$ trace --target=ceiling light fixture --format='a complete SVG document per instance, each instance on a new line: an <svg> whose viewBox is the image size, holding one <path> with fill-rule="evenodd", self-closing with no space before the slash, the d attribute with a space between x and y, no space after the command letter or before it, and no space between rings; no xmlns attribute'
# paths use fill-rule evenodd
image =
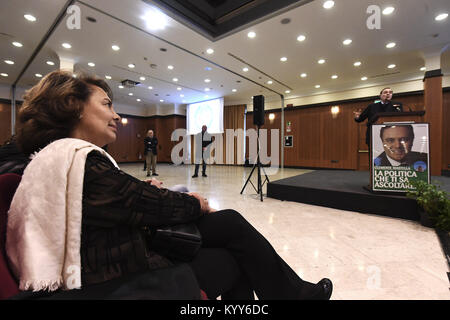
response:
<svg viewBox="0 0 450 320"><path fill-rule="evenodd" d="M338 77L338 75L332 75L331 78L333 79L337 79Z"/></svg>
<svg viewBox="0 0 450 320"><path fill-rule="evenodd" d="M245 72L248 72L250 70L246 67L245 66L242 70Z"/></svg>
<svg viewBox="0 0 450 320"><path fill-rule="evenodd" d="M323 8L328 9L330 9L335 6L333 5L335 4L334 1L330 0L326 1L323 4Z"/></svg>
<svg viewBox="0 0 450 320"><path fill-rule="evenodd" d="M145 81L147 79L143 76L142 75L139 79L142 81Z"/></svg>
<svg viewBox="0 0 450 320"><path fill-rule="evenodd" d="M180 97L184 97L184 94L180 94Z"/></svg>
<svg viewBox="0 0 450 320"><path fill-rule="evenodd" d="M164 102L164 100L162 99L160 99L160 102Z"/></svg>
<svg viewBox="0 0 450 320"><path fill-rule="evenodd" d="M119 85L118 87L119 89L123 89L125 87L123 85Z"/></svg>
<svg viewBox="0 0 450 320"><path fill-rule="evenodd" d="M389 15L393 13L395 9L394 7L387 7L381 12L385 15Z"/></svg>
<svg viewBox="0 0 450 320"><path fill-rule="evenodd" d="M137 102L141 102L141 99L137 98L136 100Z"/></svg>
<svg viewBox="0 0 450 320"><path fill-rule="evenodd" d="M8 77L8 74L6 73L0 73L1 76L4 77Z"/></svg>
<svg viewBox="0 0 450 320"><path fill-rule="evenodd" d="M250 32L246 35L250 38L255 38L256 34L256 33L252 31Z"/></svg>
<svg viewBox="0 0 450 320"><path fill-rule="evenodd" d="M88 66L93 67L95 67L95 63L91 62L90 63L89 61Z"/></svg>
<svg viewBox="0 0 450 320"><path fill-rule="evenodd" d="M204 82L206 83L208 83L212 80L208 79L205 79Z"/></svg>
<svg viewBox="0 0 450 320"><path fill-rule="evenodd" d="M326 60L325 59L321 59L319 60L318 61L319 64L324 64Z"/></svg>
<svg viewBox="0 0 450 320"><path fill-rule="evenodd" d="M387 44L386 43L386 48L393 48L397 45L396 44L395 42L391 42Z"/></svg>
<svg viewBox="0 0 450 320"><path fill-rule="evenodd" d="M115 51L121 50L120 49L120 47L116 45L112 45L112 49Z"/></svg>
<svg viewBox="0 0 450 320"><path fill-rule="evenodd" d="M13 44L13 45L17 47L23 47L23 44L19 42L15 41L11 43Z"/></svg>
<svg viewBox="0 0 450 320"><path fill-rule="evenodd" d="M181 87L177 87L177 90L180 91L183 89Z"/></svg>
<svg viewBox="0 0 450 320"><path fill-rule="evenodd" d="M42 78L42 74L36 73L35 76L39 78Z"/></svg>
<svg viewBox="0 0 450 320"><path fill-rule="evenodd" d="M266 82L268 83L266 84L272 84L274 82L270 80Z"/></svg>
<svg viewBox="0 0 450 320"><path fill-rule="evenodd" d="M315 88L320 88L322 86L319 85L315 85Z"/></svg>
<svg viewBox="0 0 450 320"><path fill-rule="evenodd" d="M70 49L72 46L68 43L62 43L62 47L67 48L65 49Z"/></svg>
<svg viewBox="0 0 450 320"><path fill-rule="evenodd" d="M282 57L281 56L280 61L284 62L287 61L287 57Z"/></svg>
<svg viewBox="0 0 450 320"><path fill-rule="evenodd" d="M113 78L111 76L107 75L105 75L106 80L107 79L110 80Z"/></svg>
<svg viewBox="0 0 450 320"><path fill-rule="evenodd" d="M179 81L178 80L178 78L173 78L172 80L175 82Z"/></svg>
<svg viewBox="0 0 450 320"><path fill-rule="evenodd" d="M307 77L307 74L306 73L303 73L299 76L303 78Z"/></svg>
<svg viewBox="0 0 450 320"><path fill-rule="evenodd" d="M213 54L214 52L214 50L210 48L209 47L206 51L207 54Z"/></svg>
<svg viewBox="0 0 450 320"><path fill-rule="evenodd" d="M396 65L395 64L391 64L387 66L389 67L387 68L392 69L396 67Z"/></svg>
<svg viewBox="0 0 450 320"><path fill-rule="evenodd" d="M35 22L37 20L36 17L32 16L34 15L29 14L25 14L24 17L25 19L31 22Z"/></svg>
<svg viewBox="0 0 450 320"><path fill-rule="evenodd" d="M5 63L11 65L15 64L14 63L14 61L10 60L4 60Z"/></svg>
<svg viewBox="0 0 450 320"><path fill-rule="evenodd" d="M302 42L306 39L306 36L302 35L300 35L297 37L297 41Z"/></svg>
<svg viewBox="0 0 450 320"><path fill-rule="evenodd" d="M288 94L292 91L289 90L286 90L285 93Z"/></svg>
<svg viewBox="0 0 450 320"><path fill-rule="evenodd" d="M361 78L362 81L366 81L368 78L365 76Z"/></svg>
<svg viewBox="0 0 450 320"><path fill-rule="evenodd" d="M440 21L444 20L448 17L448 13L440 13L442 14L438 14L435 18L436 21Z"/></svg>
<svg viewBox="0 0 450 320"><path fill-rule="evenodd" d="M154 88L151 86L149 86L148 89L151 90Z"/></svg>
<svg viewBox="0 0 450 320"><path fill-rule="evenodd" d="M360 63L362 62L358 61L353 64L355 67L358 67L362 64Z"/></svg>
<svg viewBox="0 0 450 320"><path fill-rule="evenodd" d="M166 15L162 12L156 9L153 9L148 11L140 18L145 21L147 28L151 30L163 30L168 24L168 20L167 15Z"/></svg>
<svg viewBox="0 0 450 320"><path fill-rule="evenodd" d="M46 64L53 66L56 64L52 61L47 61Z"/></svg>
<svg viewBox="0 0 450 320"><path fill-rule="evenodd" d="M175 68L171 65L167 65L169 66L167 67L169 70L173 70Z"/></svg>
<svg viewBox="0 0 450 320"><path fill-rule="evenodd" d="M127 65L129 66L127 67L131 68L135 68L135 64L131 63Z"/></svg>
<svg viewBox="0 0 450 320"><path fill-rule="evenodd" d="M238 90L236 89L232 89L232 92L236 92Z"/></svg>
<svg viewBox="0 0 450 320"><path fill-rule="evenodd" d="M128 93L129 96L133 96L133 93L129 92L131 93Z"/></svg>
<svg viewBox="0 0 450 320"><path fill-rule="evenodd" d="M343 44L345 45L349 45L353 42L352 41L351 39L347 39L343 41Z"/></svg>
<svg viewBox="0 0 450 320"><path fill-rule="evenodd" d="M422 67L421 66L420 71L425 71L426 69L426 67Z"/></svg>

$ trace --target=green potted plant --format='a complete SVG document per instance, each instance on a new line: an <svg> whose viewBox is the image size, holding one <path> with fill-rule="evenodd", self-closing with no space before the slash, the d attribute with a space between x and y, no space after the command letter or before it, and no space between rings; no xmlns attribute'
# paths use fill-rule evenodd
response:
<svg viewBox="0 0 450 320"><path fill-rule="evenodd" d="M435 227L441 230L449 232L450 230L450 201L448 193L444 190L441 190L438 185L430 184L423 181L415 181L410 183L415 189L407 192L407 197L411 198L416 200L419 208L420 220L423 225L429 227Z"/></svg>

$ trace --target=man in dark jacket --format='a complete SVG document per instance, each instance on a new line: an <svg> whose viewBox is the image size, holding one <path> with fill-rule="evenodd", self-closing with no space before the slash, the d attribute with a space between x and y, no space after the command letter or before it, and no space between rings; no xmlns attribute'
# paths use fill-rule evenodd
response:
<svg viewBox="0 0 450 320"><path fill-rule="evenodd" d="M388 87L383 89L380 93L380 102L370 104L362 113L359 111L354 112L356 122L361 122L368 118L367 124L366 137L366 144L369 145L370 133L371 126L375 120L375 116L377 113L388 112L403 112L403 107L402 103L398 102L392 101L393 92L391 88Z"/></svg>
<svg viewBox="0 0 450 320"><path fill-rule="evenodd" d="M202 127L202 131L196 135L196 141L195 164L195 172L192 178L194 178L198 177L198 174L200 162L202 162L202 175L203 177L207 177L206 172L206 166L205 157L207 153L207 147L212 143L212 139L210 135L207 131L207 127L208 126L204 125ZM201 144L201 151L199 147ZM201 157L200 159L200 155L201 153Z"/></svg>
<svg viewBox="0 0 450 320"><path fill-rule="evenodd" d="M144 150L144 154L146 157L146 159L147 177L150 176L150 169L153 173L151 174L154 176L159 176L156 172L157 153L157 149L158 141L155 135L154 134L153 130L148 130L147 136L144 140L144 144L145 146Z"/></svg>

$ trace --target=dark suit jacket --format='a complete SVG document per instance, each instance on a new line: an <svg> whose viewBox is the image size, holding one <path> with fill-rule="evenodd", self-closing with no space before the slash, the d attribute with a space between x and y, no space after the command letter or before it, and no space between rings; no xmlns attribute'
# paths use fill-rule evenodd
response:
<svg viewBox="0 0 450 320"><path fill-rule="evenodd" d="M404 163L409 166L414 165L414 163L418 161L422 161L426 163L427 165L427 153L422 153L410 151L403 160L402 163ZM385 152L382 152L374 161L374 166L391 166L391 164L389 161Z"/></svg>
<svg viewBox="0 0 450 320"><path fill-rule="evenodd" d="M148 151L150 151L155 155L157 155L157 151L158 139L154 135L153 138L147 137L144 140L145 149L144 150L144 155L147 155Z"/></svg>
<svg viewBox="0 0 450 320"><path fill-rule="evenodd" d="M374 118L377 113L386 112L403 112L403 106L401 102L390 101L386 104L382 104L381 102L375 103L370 104L361 114L358 119L355 119L356 122L361 122L368 119L367 125L366 136L366 144L369 145L370 127L374 121Z"/></svg>

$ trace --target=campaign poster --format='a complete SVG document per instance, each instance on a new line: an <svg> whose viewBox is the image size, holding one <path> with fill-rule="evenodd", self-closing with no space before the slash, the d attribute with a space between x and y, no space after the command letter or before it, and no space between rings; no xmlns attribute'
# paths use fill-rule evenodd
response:
<svg viewBox="0 0 450 320"><path fill-rule="evenodd" d="M415 188L409 184L413 181L420 180L430 183L429 152L429 128L427 123L385 123L373 125L371 130L372 138L372 191L406 192Z"/></svg>

